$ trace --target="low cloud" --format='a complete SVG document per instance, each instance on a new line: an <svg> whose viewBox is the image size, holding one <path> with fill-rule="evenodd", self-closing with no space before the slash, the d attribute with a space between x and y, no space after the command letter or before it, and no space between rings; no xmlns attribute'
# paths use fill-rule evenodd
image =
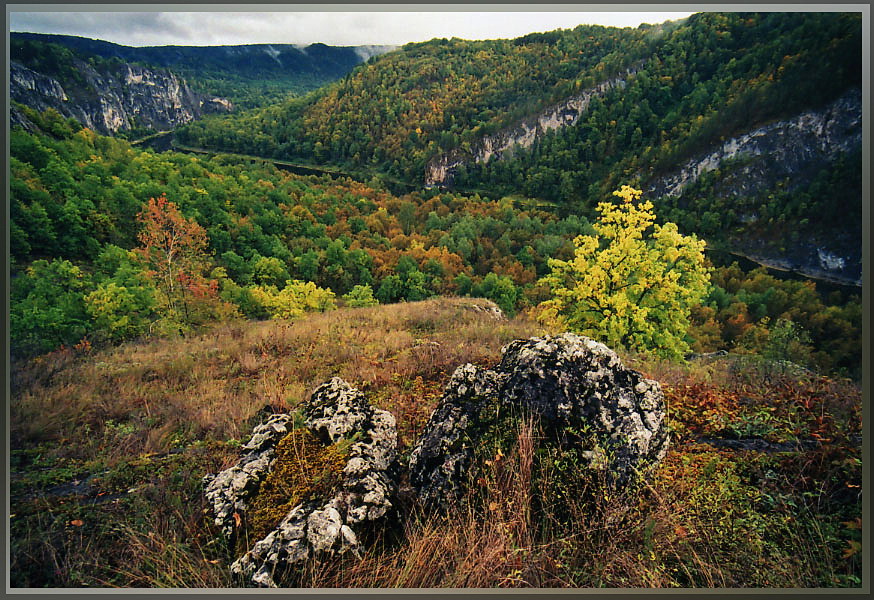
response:
<svg viewBox="0 0 874 600"><path fill-rule="evenodd" d="M466 39L512 38L532 32L574 27L580 24L591 23L620 26L636 26L643 22L656 23L685 17L690 13L639 13L531 12L498 10L490 12L329 12L100 12L10 12L10 30L74 35L101 39L125 45L221 45L263 43L287 43L308 44L318 42L334 45L401 44L441 37L458 37Z"/></svg>

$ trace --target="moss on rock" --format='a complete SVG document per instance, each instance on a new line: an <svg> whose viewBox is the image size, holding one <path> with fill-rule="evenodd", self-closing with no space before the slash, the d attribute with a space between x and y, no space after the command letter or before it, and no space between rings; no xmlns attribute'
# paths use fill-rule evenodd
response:
<svg viewBox="0 0 874 600"><path fill-rule="evenodd" d="M303 428L295 428L276 445L275 459L270 472L261 485L249 508L247 523L247 536L241 536L240 541L261 539L274 529L294 507L305 501L329 496L341 484L342 472L348 460L350 443L344 440L329 446L324 446L310 430ZM248 550L243 542L238 549L238 556Z"/></svg>

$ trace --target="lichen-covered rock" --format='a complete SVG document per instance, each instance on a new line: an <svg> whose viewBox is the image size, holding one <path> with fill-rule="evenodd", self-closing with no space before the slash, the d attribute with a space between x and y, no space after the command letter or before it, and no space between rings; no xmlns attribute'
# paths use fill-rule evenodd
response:
<svg viewBox="0 0 874 600"><path fill-rule="evenodd" d="M216 524L226 536L232 536L236 522L234 514L244 512L248 502L258 489L273 463L276 445L288 434L291 428L291 416L286 414L276 414L254 428L252 437L242 448L243 454L237 464L217 474L208 474L204 479L206 499L212 506Z"/></svg>
<svg viewBox="0 0 874 600"><path fill-rule="evenodd" d="M272 587L277 585L275 577L278 570L318 554L360 553L360 529L364 523L383 517L391 507L397 484L393 475L397 449L397 436L394 417L390 413L371 407L363 394L337 377L316 389L302 411L306 428L327 444L349 443L348 460L342 470L341 482L331 497L308 498L293 507L271 532L259 540L231 565L232 572L245 577L258 585ZM208 479L207 499L215 498L216 521L226 533L234 524L219 516L245 510L257 489L242 496L235 491L242 479L240 474L252 460L246 454L239 465ZM266 435L273 418L257 428L247 447L275 448L276 444ZM256 470L262 481L273 464L268 464L264 470ZM246 480L245 491L254 486Z"/></svg>
<svg viewBox="0 0 874 600"><path fill-rule="evenodd" d="M662 459L667 450L668 436L664 397L658 384L623 366L618 356L603 344L572 334L515 341L504 348L502 362L492 370L484 370L470 364L462 365L455 372L410 457L410 482L426 505L444 507L459 497L469 479L475 450L485 426L483 417L488 407L512 407L539 416L541 424L554 442L583 444L582 454L590 467L606 469L609 482L619 486L627 484L635 475Z"/></svg>

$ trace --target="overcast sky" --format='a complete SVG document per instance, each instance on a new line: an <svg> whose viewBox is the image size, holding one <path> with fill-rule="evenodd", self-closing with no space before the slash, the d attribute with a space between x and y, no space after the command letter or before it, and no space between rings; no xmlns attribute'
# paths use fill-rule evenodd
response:
<svg viewBox="0 0 874 600"><path fill-rule="evenodd" d="M57 12L57 4L51 11L37 12L39 5L18 5L8 5L11 31L66 34L95 38L132 46L157 45L226 45L260 43L287 43L308 44L318 42L334 45L398 45L440 37L471 39L513 38L527 33L574 27L580 24L594 24L635 27L642 23L657 23L687 17L690 12L550 12L540 8L525 12L523 6L478 5L489 12L428 12L404 10L401 5L391 6L388 11L372 12L284 12L279 5L267 12Z"/></svg>

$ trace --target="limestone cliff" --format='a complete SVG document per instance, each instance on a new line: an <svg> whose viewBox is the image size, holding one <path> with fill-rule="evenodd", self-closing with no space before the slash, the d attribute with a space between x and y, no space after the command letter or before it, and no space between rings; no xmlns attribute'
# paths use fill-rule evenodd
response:
<svg viewBox="0 0 874 600"><path fill-rule="evenodd" d="M752 193L770 185L776 181L800 172L812 164L826 161L843 152L850 152L861 144L861 89L853 89L820 111L805 111L791 119L766 124L725 142L708 152L690 159L677 170L652 182L649 186L649 192L658 196L676 196L705 173L715 170L728 160L744 159L744 165L731 173L724 185L731 188L735 195Z"/></svg>
<svg viewBox="0 0 874 600"><path fill-rule="evenodd" d="M649 197L655 201L668 196L680 197L706 174L718 171L713 190L719 197L736 199L753 198L766 194L785 183L785 189L790 190L806 185L812 174L831 165L842 154L858 152L862 141L862 105L861 90L856 87L822 109L806 111L789 119L764 124L691 158L674 170L651 181L647 187ZM776 244L756 235L733 236L732 249L736 254L778 270L794 271L807 276L844 285L861 285L862 267L861 228L861 201L858 214L847 214L840 227L816 226L816 234L808 232L795 241L782 239ZM755 210L740 216L748 227L766 230Z"/></svg>
<svg viewBox="0 0 874 600"><path fill-rule="evenodd" d="M625 87L627 78L635 74L639 67L634 67L620 75L607 80L592 88L546 108L536 115L492 135L488 135L471 145L471 149L457 148L433 158L426 166L424 180L425 186L435 186L451 183L453 175L461 165L472 162L480 163L503 158L511 155L515 147L529 148L548 131L574 125L587 110L592 98L603 96L612 89Z"/></svg>
<svg viewBox="0 0 874 600"><path fill-rule="evenodd" d="M75 70L61 81L33 70L15 61L10 62L10 98L37 110L56 109L62 116L75 118L83 125L102 134L110 135L137 127L166 130L191 121L208 112L226 112L232 108L226 100L201 96L193 92L184 81L171 72L163 69L151 69L135 64L123 63L112 69L97 69L87 62L75 59ZM22 122L20 113L16 112L12 119L13 124L27 125Z"/></svg>

